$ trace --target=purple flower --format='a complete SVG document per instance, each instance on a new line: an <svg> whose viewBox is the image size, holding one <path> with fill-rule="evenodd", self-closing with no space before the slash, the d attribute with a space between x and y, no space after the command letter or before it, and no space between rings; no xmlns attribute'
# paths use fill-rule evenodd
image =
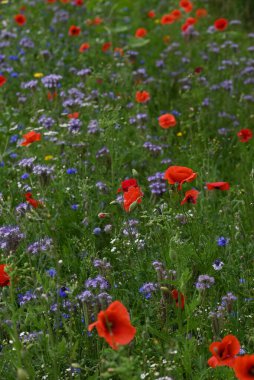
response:
<svg viewBox="0 0 254 380"><path fill-rule="evenodd" d="M209 276L210 275L200 275L196 284L196 288L199 290L203 290L211 287L215 282L214 278Z"/></svg>
<svg viewBox="0 0 254 380"><path fill-rule="evenodd" d="M222 247L226 246L229 242L229 238L221 237L220 236L217 240L217 245Z"/></svg>
<svg viewBox="0 0 254 380"><path fill-rule="evenodd" d="M54 278L55 277L57 273L56 269L52 268L51 268L46 271L46 272L49 277Z"/></svg>

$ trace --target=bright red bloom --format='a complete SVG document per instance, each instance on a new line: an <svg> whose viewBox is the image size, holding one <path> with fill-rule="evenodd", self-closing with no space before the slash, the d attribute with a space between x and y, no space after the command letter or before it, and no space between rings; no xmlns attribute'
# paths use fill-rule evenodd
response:
<svg viewBox="0 0 254 380"><path fill-rule="evenodd" d="M193 18L194 17L189 17L188 19L187 17L186 24L189 25L193 25L197 23L197 19Z"/></svg>
<svg viewBox="0 0 254 380"><path fill-rule="evenodd" d="M186 191L184 199L181 201L181 205L182 205L186 203L190 203L195 204L197 203L197 199L199 195L199 191L195 190L196 189L192 189L187 191Z"/></svg>
<svg viewBox="0 0 254 380"><path fill-rule="evenodd" d="M35 200L32 196L32 193L30 192L26 193L25 196L26 200L32 207L37 208L41 206L42 206L42 202L40 201Z"/></svg>
<svg viewBox="0 0 254 380"><path fill-rule="evenodd" d="M27 146L34 142L42 140L41 139L41 134L39 133L34 132L36 131L31 131L21 137L26 141L22 141L21 146Z"/></svg>
<svg viewBox="0 0 254 380"><path fill-rule="evenodd" d="M84 52L88 50L89 50L90 46L90 44L88 43L84 43L80 46L79 51L79 52L83 53Z"/></svg>
<svg viewBox="0 0 254 380"><path fill-rule="evenodd" d="M5 77L1 75L0 76L0 87L4 85L7 81Z"/></svg>
<svg viewBox="0 0 254 380"><path fill-rule="evenodd" d="M146 36L148 32L147 31L145 28L138 28L135 33L135 37L138 38L142 38Z"/></svg>
<svg viewBox="0 0 254 380"><path fill-rule="evenodd" d="M231 367L234 365L235 357L239 352L240 350L240 344L237 338L233 335L228 335L223 338L221 342L214 342L210 345L209 349L212 354L215 359L214 359L210 358L208 362L208 364L214 367L219 366L227 366ZM214 360L217 359L217 363L216 360Z"/></svg>
<svg viewBox="0 0 254 380"><path fill-rule="evenodd" d="M176 20L180 19L182 15L181 11L177 9L176 9L172 11L171 14L174 18Z"/></svg>
<svg viewBox="0 0 254 380"><path fill-rule="evenodd" d="M123 205L126 212L130 212L134 207L135 205L140 203L142 202L143 192L142 192L140 187L129 187L127 191L124 192L124 203Z"/></svg>
<svg viewBox="0 0 254 380"><path fill-rule="evenodd" d="M172 298L174 299L176 303L176 306L178 309L179 305L179 299L180 301L180 305L181 309L184 309L185 302L185 298L183 294L181 292L179 293L175 288L171 293Z"/></svg>
<svg viewBox="0 0 254 380"><path fill-rule="evenodd" d="M252 139L253 135L252 131L249 129L243 129L237 133L237 135L239 139L239 141L244 143L250 141L248 140Z"/></svg>
<svg viewBox="0 0 254 380"><path fill-rule="evenodd" d="M154 18L156 15L154 10L150 10L147 14L148 18Z"/></svg>
<svg viewBox="0 0 254 380"><path fill-rule="evenodd" d="M162 16L161 21L160 21L162 25L172 24L175 20L175 17L171 14L166 14Z"/></svg>
<svg viewBox="0 0 254 380"><path fill-rule="evenodd" d="M47 95L48 100L51 101L57 97L57 92L48 92Z"/></svg>
<svg viewBox="0 0 254 380"><path fill-rule="evenodd" d="M81 32L81 28L74 25L70 26L68 33L69 36L79 36Z"/></svg>
<svg viewBox="0 0 254 380"><path fill-rule="evenodd" d="M175 115L169 114L165 114L159 117L159 124L161 128L166 129L172 127L174 127L176 124L176 120L174 116Z"/></svg>
<svg viewBox="0 0 254 380"><path fill-rule="evenodd" d="M96 17L92 20L92 24L95 25L99 25L103 22L103 18L102 20L101 18L97 16L98 17Z"/></svg>
<svg viewBox="0 0 254 380"><path fill-rule="evenodd" d="M178 184L178 190L181 190L183 183L187 182L191 182L196 178L197 174L198 173L193 172L193 170L187 167L175 166L170 166L166 171L164 177L164 179L168 180L169 184Z"/></svg>
<svg viewBox="0 0 254 380"><path fill-rule="evenodd" d="M14 19L16 23L20 26L23 26L26 22L27 21L26 17L22 14L17 14L19 15L14 16Z"/></svg>
<svg viewBox="0 0 254 380"><path fill-rule="evenodd" d="M121 189L120 187L117 191L117 193L121 192L125 192L128 191L129 187L138 187L138 183L137 183L136 179L132 178L125 180L121 182Z"/></svg>
<svg viewBox="0 0 254 380"><path fill-rule="evenodd" d="M83 0L75 0L75 4L76 6L80 6L83 5Z"/></svg>
<svg viewBox="0 0 254 380"><path fill-rule="evenodd" d="M79 116L79 112L75 112L71 114L69 114L66 116L70 119L77 119Z"/></svg>
<svg viewBox="0 0 254 380"><path fill-rule="evenodd" d="M228 25L228 21L226 19L222 18L219 19L218 19L214 22L214 26L216 30L220 31L224 31L226 29Z"/></svg>
<svg viewBox="0 0 254 380"><path fill-rule="evenodd" d="M0 264L0 287L2 287L9 286L10 284L10 278L9 276L5 271L6 264Z"/></svg>
<svg viewBox="0 0 254 380"><path fill-rule="evenodd" d="M111 48L112 44L111 42L105 42L102 46L102 51L105 52Z"/></svg>
<svg viewBox="0 0 254 380"><path fill-rule="evenodd" d="M206 185L208 190L219 190L223 191L231 189L230 188L230 186L228 182L215 182L211 183L207 183Z"/></svg>
<svg viewBox="0 0 254 380"><path fill-rule="evenodd" d="M254 378L254 354L250 355L248 355L240 356L236 358L234 364L233 369L238 380L253 380Z"/></svg>
<svg viewBox="0 0 254 380"><path fill-rule="evenodd" d="M197 18L206 17L208 13L206 9L202 8L200 8L196 10L196 16Z"/></svg>
<svg viewBox="0 0 254 380"><path fill-rule="evenodd" d="M186 23L182 25L181 28L182 32L186 32L190 26L190 25Z"/></svg>
<svg viewBox="0 0 254 380"><path fill-rule="evenodd" d="M129 314L127 310L123 304L119 301L115 301L111 303L107 309L99 312L97 322L93 323L88 326L88 331L91 331L95 326L99 336L104 338L107 342L114 350L118 349L119 345L126 345L130 343L133 339L136 333L136 328L131 325Z"/></svg>
<svg viewBox="0 0 254 380"><path fill-rule="evenodd" d="M192 12L191 11L193 8L193 4L188 0L181 0L179 6L180 4L181 9L182 7L186 13Z"/></svg>
<svg viewBox="0 0 254 380"><path fill-rule="evenodd" d="M55 0L47 0L47 3L55 3L57 1Z"/></svg>
<svg viewBox="0 0 254 380"><path fill-rule="evenodd" d="M136 101L139 103L145 103L149 101L150 100L150 96L149 92L145 91L137 91L136 94Z"/></svg>

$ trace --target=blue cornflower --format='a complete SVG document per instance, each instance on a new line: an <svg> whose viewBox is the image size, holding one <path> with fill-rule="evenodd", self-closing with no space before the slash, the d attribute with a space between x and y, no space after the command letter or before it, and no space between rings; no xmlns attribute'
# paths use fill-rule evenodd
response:
<svg viewBox="0 0 254 380"><path fill-rule="evenodd" d="M51 268L45 272L52 278L54 278L55 277L57 273L56 269L52 268Z"/></svg>
<svg viewBox="0 0 254 380"><path fill-rule="evenodd" d="M222 269L224 265L224 264L220 259L216 259L212 265L215 270L217 271Z"/></svg>
<svg viewBox="0 0 254 380"><path fill-rule="evenodd" d="M96 235L100 235L102 231L100 227L96 227L95 229L94 227L93 234Z"/></svg>
<svg viewBox="0 0 254 380"><path fill-rule="evenodd" d="M68 293L70 293L70 289L64 286L60 288L59 292L59 296L63 298L64 298L68 297Z"/></svg>
<svg viewBox="0 0 254 380"><path fill-rule="evenodd" d="M12 135L10 138L10 143L14 143L18 140L19 136L17 135Z"/></svg>
<svg viewBox="0 0 254 380"><path fill-rule="evenodd" d="M3 161L0 162L0 167L4 167L5 165Z"/></svg>
<svg viewBox="0 0 254 380"><path fill-rule="evenodd" d="M67 174L76 174L77 173L77 169L73 168L68 168L66 171Z"/></svg>
<svg viewBox="0 0 254 380"><path fill-rule="evenodd" d="M15 159L18 157L18 154L14 153L11 153L10 156L10 158Z"/></svg>
<svg viewBox="0 0 254 380"><path fill-rule="evenodd" d="M222 247L226 246L229 242L229 238L221 237L220 236L217 240L217 245Z"/></svg>
<svg viewBox="0 0 254 380"><path fill-rule="evenodd" d="M75 204L71 205L71 207L72 210L76 210L80 207L79 206L78 204Z"/></svg>
<svg viewBox="0 0 254 380"><path fill-rule="evenodd" d="M29 174L28 173L24 173L21 177L21 179L25 180L25 179L29 178Z"/></svg>

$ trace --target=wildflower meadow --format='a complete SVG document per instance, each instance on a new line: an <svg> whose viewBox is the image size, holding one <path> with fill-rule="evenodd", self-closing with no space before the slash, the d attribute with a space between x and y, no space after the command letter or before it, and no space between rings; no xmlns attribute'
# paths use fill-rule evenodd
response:
<svg viewBox="0 0 254 380"><path fill-rule="evenodd" d="M253 1L241 0L1 0L0 5L0 380L139 380L254 380L254 56Z"/></svg>

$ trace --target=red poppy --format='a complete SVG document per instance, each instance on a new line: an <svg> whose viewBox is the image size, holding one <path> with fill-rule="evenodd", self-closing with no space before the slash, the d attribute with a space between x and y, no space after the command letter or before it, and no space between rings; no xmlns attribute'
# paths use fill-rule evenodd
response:
<svg viewBox="0 0 254 380"><path fill-rule="evenodd" d="M95 25L99 25L103 22L103 18L102 20L101 18L97 16L98 17L96 17L92 20L92 24Z"/></svg>
<svg viewBox="0 0 254 380"><path fill-rule="evenodd" d="M71 114L69 114L66 116L70 119L77 119L79 116L79 112L75 112Z"/></svg>
<svg viewBox="0 0 254 380"><path fill-rule="evenodd" d="M186 24L191 25L193 25L197 23L197 19L193 18L194 17L189 17L188 19L187 17Z"/></svg>
<svg viewBox="0 0 254 380"><path fill-rule="evenodd" d="M0 287L2 287L9 286L10 284L10 278L9 276L5 271L6 264L0 264Z"/></svg>
<svg viewBox="0 0 254 380"><path fill-rule="evenodd" d="M184 199L181 201L181 205L182 205L186 203L190 203L195 204L197 203L197 199L199 195L199 191L195 190L196 189L192 189L187 191L186 191Z"/></svg>
<svg viewBox="0 0 254 380"><path fill-rule="evenodd" d="M75 4L76 6L80 6L83 5L83 0L75 0Z"/></svg>
<svg viewBox="0 0 254 380"><path fill-rule="evenodd" d="M1 75L0 76L0 87L4 85L7 81L5 77Z"/></svg>
<svg viewBox="0 0 254 380"><path fill-rule="evenodd" d="M55 3L57 1L55 0L47 0L47 3Z"/></svg>
<svg viewBox="0 0 254 380"><path fill-rule="evenodd" d="M32 193L29 192L25 194L26 201L32 206L32 207L37 208L41 206L42 206L42 202L40 201L35 200L32 196Z"/></svg>
<svg viewBox="0 0 254 380"><path fill-rule="evenodd" d="M23 26L26 22L27 21L26 17L22 14L17 14L19 15L14 16L14 19L16 23L20 26Z"/></svg>
<svg viewBox="0 0 254 380"><path fill-rule="evenodd" d="M117 193L121 192L125 192L128 191L129 187L138 187L138 183L137 183L136 179L132 178L125 180L121 182L121 189L120 187L117 191Z"/></svg>
<svg viewBox="0 0 254 380"><path fill-rule="evenodd" d="M99 312L97 321L93 323L88 326L88 331L91 331L95 326L99 336L104 338L107 342L114 350L118 349L119 345L126 345L130 343L133 339L136 333L136 328L131 325L129 314L127 310L123 304L119 301L115 301L105 310Z"/></svg>
<svg viewBox="0 0 254 380"><path fill-rule="evenodd" d="M79 52L83 53L84 52L88 50L89 50L90 46L90 44L88 43L84 43L80 46L79 51Z"/></svg>
<svg viewBox="0 0 254 380"><path fill-rule="evenodd" d="M228 335L223 338L221 342L214 342L210 345L209 349L210 351L213 355L213 357L209 359L208 364L213 367L220 366L227 366L232 367L234 363L235 359L235 356L239 353L240 349L240 344L237 338L233 335ZM216 361L215 359L217 359L217 363Z"/></svg>
<svg viewBox="0 0 254 380"><path fill-rule="evenodd" d="M182 32L185 32L189 29L190 25L186 23L182 25L181 28Z"/></svg>
<svg viewBox="0 0 254 380"><path fill-rule="evenodd" d="M114 50L115 53L121 56L125 55L124 54L124 52L122 48L118 47L117 46Z"/></svg>
<svg viewBox="0 0 254 380"><path fill-rule="evenodd" d="M231 189L230 188L230 186L228 182L215 182L211 183L207 183L206 185L208 190L219 190L223 191Z"/></svg>
<svg viewBox="0 0 254 380"><path fill-rule="evenodd" d="M178 184L178 190L181 190L183 183L187 182L191 182L197 177L197 173L193 172L193 170L187 167L175 166L170 166L166 171L164 177L164 179L168 180L169 184Z"/></svg>
<svg viewBox="0 0 254 380"><path fill-rule="evenodd" d="M185 302L185 298L183 294L181 292L179 293L175 288L171 293L172 298L174 299L176 303L176 307L178 308L179 306L179 302L180 300L180 305L181 309L184 309Z"/></svg>
<svg viewBox="0 0 254 380"><path fill-rule="evenodd" d="M203 67L196 67L194 71L196 73L194 74L199 74L203 71Z"/></svg>
<svg viewBox="0 0 254 380"><path fill-rule="evenodd" d="M148 18L153 18L157 15L156 14L154 10L150 10L147 14Z"/></svg>
<svg viewBox="0 0 254 380"><path fill-rule="evenodd" d="M68 33L69 36L79 36L81 32L81 28L74 25L70 26Z"/></svg>
<svg viewBox="0 0 254 380"><path fill-rule="evenodd" d="M102 46L102 51L105 52L111 48L112 44L111 42L105 42Z"/></svg>
<svg viewBox="0 0 254 380"><path fill-rule="evenodd" d="M138 28L135 33L135 37L138 38L142 38L146 36L148 32L147 31L145 28Z"/></svg>
<svg viewBox="0 0 254 380"><path fill-rule="evenodd" d="M182 15L181 11L177 9L176 9L172 11L171 14L174 18L176 20L180 19Z"/></svg>
<svg viewBox="0 0 254 380"><path fill-rule="evenodd" d="M145 103L149 101L150 100L150 96L149 92L145 91L137 91L136 94L136 101L139 103Z"/></svg>
<svg viewBox="0 0 254 380"><path fill-rule="evenodd" d="M34 142L42 140L41 139L41 134L39 133L34 132L36 131L31 131L21 137L26 141L22 141L21 146L27 146Z"/></svg>
<svg viewBox="0 0 254 380"><path fill-rule="evenodd" d="M193 4L188 0L181 0L179 6L180 4L181 9L182 7L186 13L192 12L191 11L193 8Z"/></svg>
<svg viewBox="0 0 254 380"><path fill-rule="evenodd" d="M202 17L206 17L208 13L206 9L202 8L200 8L196 10L196 17L200 18Z"/></svg>
<svg viewBox="0 0 254 380"><path fill-rule="evenodd" d="M249 129L243 129L237 133L237 135L239 139L239 141L244 143L250 141L248 140L252 139L253 135L252 131Z"/></svg>
<svg viewBox="0 0 254 380"><path fill-rule="evenodd" d="M143 192L142 192L140 187L136 186L138 187L129 187L127 191L124 192L124 203L123 205L126 212L129 212L133 210L137 204L141 203L142 202Z"/></svg>
<svg viewBox="0 0 254 380"><path fill-rule="evenodd" d="M233 369L238 380L253 380L254 378L254 356L253 354L251 355L246 355L237 357L234 364Z"/></svg>
<svg viewBox="0 0 254 380"><path fill-rule="evenodd" d="M174 127L176 124L176 120L174 116L175 115L169 114L165 114L159 117L159 124L161 128L166 129L171 128L169 127Z"/></svg>
<svg viewBox="0 0 254 380"><path fill-rule="evenodd" d="M228 21L226 19L222 18L219 19L218 19L214 22L214 26L216 30L220 31L224 31L226 29L228 25Z"/></svg>
<svg viewBox="0 0 254 380"><path fill-rule="evenodd" d="M51 101L57 97L57 92L48 92L47 95L48 100Z"/></svg>
<svg viewBox="0 0 254 380"><path fill-rule="evenodd" d="M162 25L172 24L175 20L175 17L171 14L166 14L162 16L161 21L160 21Z"/></svg>

